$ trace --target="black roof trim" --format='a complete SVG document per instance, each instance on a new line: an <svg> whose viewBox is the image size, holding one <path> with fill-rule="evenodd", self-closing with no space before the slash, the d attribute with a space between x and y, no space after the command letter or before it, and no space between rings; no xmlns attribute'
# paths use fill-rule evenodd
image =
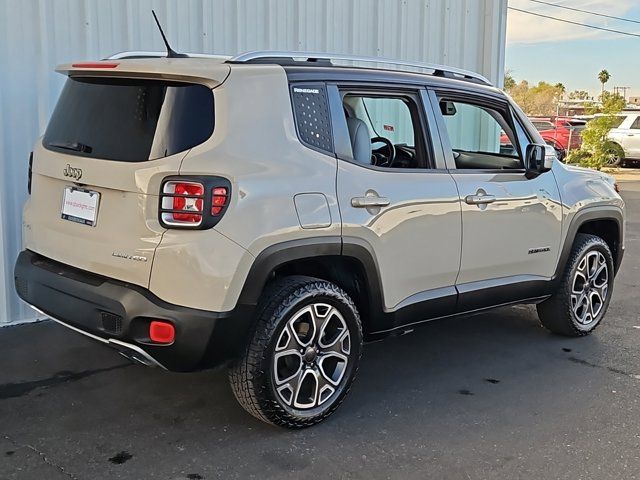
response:
<svg viewBox="0 0 640 480"><path fill-rule="evenodd" d="M383 83L442 88L469 89L478 92L493 94L501 93L498 89L479 81L475 81L453 77L394 70L345 67L339 66L324 67L312 66L301 66L299 61L294 66L282 65L290 81L356 82L361 83Z"/></svg>

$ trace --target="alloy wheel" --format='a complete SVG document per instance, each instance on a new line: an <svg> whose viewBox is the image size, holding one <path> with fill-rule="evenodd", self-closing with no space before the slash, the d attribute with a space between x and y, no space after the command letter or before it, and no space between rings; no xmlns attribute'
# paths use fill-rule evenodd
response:
<svg viewBox="0 0 640 480"><path fill-rule="evenodd" d="M585 255L580 261L576 270L572 284L571 303L572 309L579 324L583 326L587 326L594 322L604 307L608 292L609 286L609 273L606 259L601 252L592 250Z"/></svg>
<svg viewBox="0 0 640 480"><path fill-rule="evenodd" d="M288 406L302 410L307 410L321 406L336 394L344 377L350 360L351 338L347 325L340 311L332 305L324 303L313 303L298 310L287 322L277 340L272 366L276 392L281 400Z"/></svg>

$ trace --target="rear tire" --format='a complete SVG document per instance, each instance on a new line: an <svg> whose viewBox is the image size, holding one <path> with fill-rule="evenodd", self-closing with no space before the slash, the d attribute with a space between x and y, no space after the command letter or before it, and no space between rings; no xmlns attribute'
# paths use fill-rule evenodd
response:
<svg viewBox="0 0 640 480"><path fill-rule="evenodd" d="M257 316L252 336L241 359L229 370L230 385L237 400L250 414L265 422L289 428L303 428L319 423L334 412L347 394L356 375L362 350L362 330L359 314L353 302L345 292L333 283L310 277L292 276L276 280L264 290L256 312Z"/></svg>
<svg viewBox="0 0 640 480"><path fill-rule="evenodd" d="M577 337L589 334L599 325L607 310L613 290L614 276L613 258L610 249L604 240L598 236L587 234L578 234L576 238L562 278L555 293L549 298L536 306L541 324L550 331L561 335Z"/></svg>

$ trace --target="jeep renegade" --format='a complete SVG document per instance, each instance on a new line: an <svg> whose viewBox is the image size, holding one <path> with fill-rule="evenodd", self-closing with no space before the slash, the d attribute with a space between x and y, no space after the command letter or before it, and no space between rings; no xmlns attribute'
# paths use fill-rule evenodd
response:
<svg viewBox="0 0 640 480"><path fill-rule="evenodd" d="M36 144L30 160L29 193L23 220L24 248L15 265L15 286L20 297L43 314L143 364L180 372L228 365L231 387L240 404L258 419L295 429L321 422L343 402L356 374L365 341L410 331L418 323L514 303L536 303L541 324L554 333L577 337L591 333L605 316L624 251L624 204L610 176L561 164L514 101L478 74L441 66L382 59L289 52L255 52L232 58L195 55L170 58L140 52L120 54L103 61L62 65L57 70L68 77L44 135ZM392 63L415 69L416 73L389 69ZM367 68L352 62L378 62Z"/></svg>

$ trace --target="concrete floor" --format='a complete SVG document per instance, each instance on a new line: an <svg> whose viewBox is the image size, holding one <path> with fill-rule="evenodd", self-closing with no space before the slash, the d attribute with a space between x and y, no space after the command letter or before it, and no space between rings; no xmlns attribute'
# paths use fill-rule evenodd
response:
<svg viewBox="0 0 640 480"><path fill-rule="evenodd" d="M0 329L0 479L103 479L319 478L556 479L631 479L640 477L640 315L638 286L640 279L640 182L621 183L629 208L627 251L608 316L593 336L577 340L554 336L539 327L533 307L511 307L464 318L431 323L409 335L366 346L358 380L343 406L326 422L311 429L293 432L271 427L252 418L237 405L222 373L172 374L129 364L115 353L50 322Z"/></svg>

